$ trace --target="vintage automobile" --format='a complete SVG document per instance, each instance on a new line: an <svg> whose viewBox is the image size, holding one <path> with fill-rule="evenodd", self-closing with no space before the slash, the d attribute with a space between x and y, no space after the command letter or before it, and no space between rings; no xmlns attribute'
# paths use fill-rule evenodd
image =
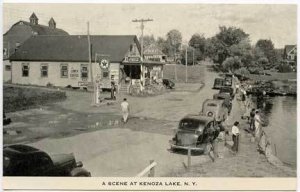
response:
<svg viewBox="0 0 300 192"><path fill-rule="evenodd" d="M213 95L213 99L222 100L224 100L224 104L228 109L228 114L230 114L232 108L232 104L230 95L225 93L217 93Z"/></svg>
<svg viewBox="0 0 300 192"><path fill-rule="evenodd" d="M168 79L163 79L163 84L166 88L171 89L173 89L175 87L175 83L172 81Z"/></svg>
<svg viewBox="0 0 300 192"><path fill-rule="evenodd" d="M218 124L213 117L209 117L204 115L188 115L181 119L179 123L178 129L174 130L176 131L174 138L170 141L170 144L171 150L182 149L186 150L190 149L193 151L203 152L205 149L206 144L217 138L220 132L220 128Z"/></svg>
<svg viewBox="0 0 300 192"><path fill-rule="evenodd" d="M232 78L233 78L232 74L225 74L225 84L223 85L228 86L232 86Z"/></svg>
<svg viewBox="0 0 300 192"><path fill-rule="evenodd" d="M201 113L210 117L216 118L215 119L216 121L220 123L220 122L225 121L228 115L228 109L226 105L224 100L214 99L208 99L203 102L202 109Z"/></svg>
<svg viewBox="0 0 300 192"><path fill-rule="evenodd" d="M50 156L45 152L30 146L21 144L14 144L14 145L3 146L3 176L66 176L87 177L91 176L90 172L81 167L84 165L80 162L76 162L73 154L59 154Z"/></svg>
<svg viewBox="0 0 300 192"><path fill-rule="evenodd" d="M234 91L232 87L228 87L227 86L220 88L219 93L225 93L229 95L230 95L231 99L235 98L234 97Z"/></svg>
<svg viewBox="0 0 300 192"><path fill-rule="evenodd" d="M213 89L219 89L225 85L225 80L221 78L215 78L214 82Z"/></svg>

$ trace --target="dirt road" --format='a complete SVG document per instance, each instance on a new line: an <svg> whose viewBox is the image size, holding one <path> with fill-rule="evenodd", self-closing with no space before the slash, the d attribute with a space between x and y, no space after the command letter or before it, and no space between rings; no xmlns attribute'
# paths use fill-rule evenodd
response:
<svg viewBox="0 0 300 192"><path fill-rule="evenodd" d="M120 122L121 115L119 105L123 96L118 96L118 100L110 105L106 105L99 107L91 107L91 97L90 93L77 92L67 92L68 97L67 101L41 108L9 114L14 122L11 127L19 127L23 132L19 137L13 136L7 136L3 138L6 143L25 142L51 153L68 153L73 152L78 160L81 160L86 168L91 171L93 176L134 176L149 164L149 160L155 160L158 164L156 171L157 176L163 175L168 172L183 168L184 161L186 164L187 159L185 155L172 153L168 151L169 147L169 141L173 135L173 129L177 127L178 121L187 114L192 113L198 113L201 109L203 101L207 98L211 98L216 91L211 89L215 74L207 71L206 66L202 66L203 69L201 75L206 86L199 90L202 84L178 85L179 89L157 96L144 98L126 96L131 106L131 118L128 124L124 125ZM200 163L210 161L206 155L192 157L193 163ZM185 87L192 87L190 90Z"/></svg>

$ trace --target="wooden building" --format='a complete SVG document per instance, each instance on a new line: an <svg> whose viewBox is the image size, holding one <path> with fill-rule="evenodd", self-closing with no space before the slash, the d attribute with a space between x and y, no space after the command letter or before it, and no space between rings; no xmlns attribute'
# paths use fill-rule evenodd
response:
<svg viewBox="0 0 300 192"><path fill-rule="evenodd" d="M147 79L151 78L151 74L156 74L159 70L161 75L157 75L156 80L163 78L162 74L163 67L162 63L143 62L141 59L140 46L136 36L132 35L123 36L119 35L100 35L90 36L91 47L92 69L89 63L89 55L88 36L70 35L68 36L34 36L24 42L22 46L10 57L12 74L12 83L19 84L45 86L50 85L64 87L86 87L92 81L100 81L103 88L110 88L110 83L114 81L118 88L123 88L125 92L129 86L133 85L142 90L145 87ZM105 66L109 66L107 71ZM108 60L109 65L106 65Z"/></svg>
<svg viewBox="0 0 300 192"><path fill-rule="evenodd" d="M4 82L12 80L11 79L11 66L9 62L9 57L27 40L33 36L40 36L38 35L47 36L70 35L65 31L56 27L56 23L53 18L50 18L50 19L47 26L39 24L38 20L39 20L35 13L32 13L32 14L29 19L29 23L28 21L21 20L16 23L13 25L11 27L3 36L3 66L3 78Z"/></svg>

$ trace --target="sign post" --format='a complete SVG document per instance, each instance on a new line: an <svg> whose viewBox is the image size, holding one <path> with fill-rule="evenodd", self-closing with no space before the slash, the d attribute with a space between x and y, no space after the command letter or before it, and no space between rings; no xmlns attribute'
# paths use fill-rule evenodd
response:
<svg viewBox="0 0 300 192"><path fill-rule="evenodd" d="M109 81L110 79L109 75L110 71L110 60L109 55L105 55L96 53L95 56L95 63L98 63L98 67L101 69L97 71L101 72L97 74L97 77L95 81L95 87L94 98L95 104L99 104L100 102L100 89L103 88L104 81L108 79ZM111 83L110 80L109 83Z"/></svg>

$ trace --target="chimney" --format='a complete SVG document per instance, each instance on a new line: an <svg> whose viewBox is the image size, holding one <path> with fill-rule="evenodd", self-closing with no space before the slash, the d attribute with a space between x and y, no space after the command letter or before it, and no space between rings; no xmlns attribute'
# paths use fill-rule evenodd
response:
<svg viewBox="0 0 300 192"><path fill-rule="evenodd" d="M30 23L33 25L38 25L38 19L34 12L33 12L29 19L30 19Z"/></svg>
<svg viewBox="0 0 300 192"><path fill-rule="evenodd" d="M48 23L49 27L49 28L54 29L56 28L56 23L52 17L51 18Z"/></svg>

